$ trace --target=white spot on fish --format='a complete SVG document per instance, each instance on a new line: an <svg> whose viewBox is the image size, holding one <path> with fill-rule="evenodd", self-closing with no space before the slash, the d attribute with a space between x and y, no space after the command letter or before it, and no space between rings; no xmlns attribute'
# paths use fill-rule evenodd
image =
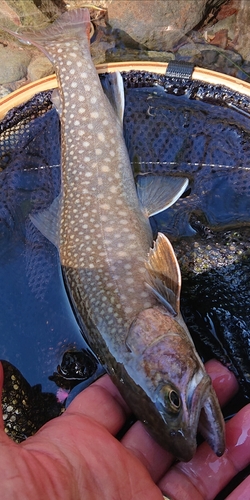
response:
<svg viewBox="0 0 250 500"><path fill-rule="evenodd" d="M102 142L106 141L105 140L105 137L103 133L101 132L100 131L97 135L98 139Z"/></svg>
<svg viewBox="0 0 250 500"><path fill-rule="evenodd" d="M90 113L90 117L93 118L98 118L99 117L99 113L96 111L94 111Z"/></svg>
<svg viewBox="0 0 250 500"><path fill-rule="evenodd" d="M128 254L124 251L119 251L118 253L117 251L117 256L122 257L126 257L127 255Z"/></svg>
<svg viewBox="0 0 250 500"><path fill-rule="evenodd" d="M89 123L88 125L88 129L93 130L93 124Z"/></svg>
<svg viewBox="0 0 250 500"><path fill-rule="evenodd" d="M91 89L90 85L84 85L84 88L86 92L89 92Z"/></svg>
<svg viewBox="0 0 250 500"><path fill-rule="evenodd" d="M81 102L85 101L85 97L81 95L79 95L78 100Z"/></svg>
<svg viewBox="0 0 250 500"><path fill-rule="evenodd" d="M86 77L87 79L88 75L86 72L82 72L81 71L80 76L85 79Z"/></svg>
<svg viewBox="0 0 250 500"><path fill-rule="evenodd" d="M83 144L83 146L87 148L90 144L88 141L84 141ZM82 152L83 154L83 151Z"/></svg>
<svg viewBox="0 0 250 500"><path fill-rule="evenodd" d="M90 100L91 105L92 104L95 104L97 100L98 99L94 96L92 96Z"/></svg>
<svg viewBox="0 0 250 500"><path fill-rule="evenodd" d="M100 148L96 148L95 151L96 155L98 155L98 156L102 154L102 150Z"/></svg>
<svg viewBox="0 0 250 500"><path fill-rule="evenodd" d="M71 84L72 89L73 88L77 88L77 82L73 81Z"/></svg>
<svg viewBox="0 0 250 500"><path fill-rule="evenodd" d="M84 131L80 129L80 130L77 131L77 132L79 136L82 136L86 133Z"/></svg>
<svg viewBox="0 0 250 500"><path fill-rule="evenodd" d="M82 114L85 112L85 108L80 107L78 110L79 113Z"/></svg>
<svg viewBox="0 0 250 500"><path fill-rule="evenodd" d="M109 172L110 171L110 167L106 165L102 165L101 167L101 171L104 172Z"/></svg>
<svg viewBox="0 0 250 500"><path fill-rule="evenodd" d="M70 74L73 75L75 74L75 69L72 68L70 71Z"/></svg>

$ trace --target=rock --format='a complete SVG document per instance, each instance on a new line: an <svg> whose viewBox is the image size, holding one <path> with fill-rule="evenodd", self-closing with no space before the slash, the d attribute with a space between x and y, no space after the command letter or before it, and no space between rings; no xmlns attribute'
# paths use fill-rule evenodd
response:
<svg viewBox="0 0 250 500"><path fill-rule="evenodd" d="M245 60L250 61L250 32L249 28L250 20L250 4L249 0L239 0L239 4L240 4L238 12L236 18L236 24L237 40L235 46L236 50L240 53Z"/></svg>
<svg viewBox="0 0 250 500"><path fill-rule="evenodd" d="M6 4L8 4L11 9L15 12L23 26L33 26L37 27L37 26L41 27L48 23L48 19L36 6L34 0L5 0Z"/></svg>
<svg viewBox="0 0 250 500"><path fill-rule="evenodd" d="M240 79L250 82L250 62L244 62L241 66L239 70L237 72L235 76Z"/></svg>
<svg viewBox="0 0 250 500"><path fill-rule="evenodd" d="M35 1L36 4L40 11L44 14L50 19L53 20L61 14L67 10L65 1L63 0L39 0L39 2Z"/></svg>
<svg viewBox="0 0 250 500"><path fill-rule="evenodd" d="M148 49L153 50L167 51L172 49L175 43L186 33L192 29L202 20L206 6L208 0L181 0L177 1L169 0L153 0L149 1L135 0L113 0L108 9L108 20L113 29L119 29L124 31L139 43L145 45Z"/></svg>
<svg viewBox="0 0 250 500"><path fill-rule="evenodd" d="M9 47L0 47L0 84L3 84L20 80L26 76L27 71L27 67L30 61L31 57L29 53L22 49L17 48L9 50Z"/></svg>
<svg viewBox="0 0 250 500"><path fill-rule="evenodd" d="M213 44L222 46L222 48L226 48L224 35L231 40L235 39L236 27L236 14L234 14L217 22L211 27L203 29L204 35L209 42ZM219 43L221 42L225 45L224 47ZM217 35L217 40L215 39Z"/></svg>
<svg viewBox="0 0 250 500"><path fill-rule="evenodd" d="M173 53L171 52L166 52L152 51L148 51L147 53L149 61L150 60L160 62L170 62L170 61L175 59L175 57Z"/></svg>
<svg viewBox="0 0 250 500"><path fill-rule="evenodd" d="M218 46L224 49L227 47L228 43L228 31L227 29L223 29L221 30L216 32L216 33L212 39L210 40L210 44Z"/></svg>
<svg viewBox="0 0 250 500"><path fill-rule="evenodd" d="M34 81L39 80L39 79L47 76L53 74L54 70L53 66L49 59L44 56L40 56L38 57L37 57L31 61L28 67L27 74L29 80Z"/></svg>

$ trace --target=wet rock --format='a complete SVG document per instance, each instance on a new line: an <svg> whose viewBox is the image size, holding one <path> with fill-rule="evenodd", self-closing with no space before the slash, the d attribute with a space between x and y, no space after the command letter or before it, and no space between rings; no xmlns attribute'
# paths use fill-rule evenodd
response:
<svg viewBox="0 0 250 500"><path fill-rule="evenodd" d="M48 18L37 8L33 0L6 0L6 4L15 12L20 21L21 25L26 26L38 26L42 27L46 23L48 22ZM7 17L2 21L8 21L8 19L15 23L15 20Z"/></svg>
<svg viewBox="0 0 250 500"><path fill-rule="evenodd" d="M239 6L239 0L230 0L225 3L227 4L223 4L220 9L216 16L216 17L218 20L219 21L232 16L238 12Z"/></svg>
<svg viewBox="0 0 250 500"><path fill-rule="evenodd" d="M239 4L240 4L236 19L236 23L237 41L235 45L236 50L242 55L243 59L250 61L250 32L249 28L250 22L250 4L249 0L240 0Z"/></svg>
<svg viewBox="0 0 250 500"><path fill-rule="evenodd" d="M40 56L41 57L37 57L31 61L28 67L27 74L29 80L31 81L35 81L47 76L53 74L54 70L53 66L50 61L46 57Z"/></svg>
<svg viewBox="0 0 250 500"><path fill-rule="evenodd" d="M145 45L148 49L166 51L170 50L177 41L186 33L195 27L202 19L207 2L207 0L181 0L173 2L173 0L161 0L144 2L140 0L113 0L108 9L108 19L112 28L122 30L131 36L137 42Z"/></svg>
<svg viewBox="0 0 250 500"><path fill-rule="evenodd" d="M172 52L168 52L148 51L147 53L149 61L150 60L151 60L159 62L170 62L170 61L175 59L175 57L173 53Z"/></svg>
<svg viewBox="0 0 250 500"><path fill-rule="evenodd" d="M53 20L58 16L67 10L66 3L62 0L34 0L34 2L41 12L46 15L49 19Z"/></svg>
<svg viewBox="0 0 250 500"><path fill-rule="evenodd" d="M224 49L227 47L228 43L228 30L226 29L222 29L216 33L210 42L213 46L214 45L218 46Z"/></svg>
<svg viewBox="0 0 250 500"><path fill-rule="evenodd" d="M2 85L0 87L0 99L1 99L10 93L11 91L10 89Z"/></svg>
<svg viewBox="0 0 250 500"><path fill-rule="evenodd" d="M27 67L31 59L31 55L25 51L21 49L16 48L16 49L9 50L8 47L0 47L0 84L3 84L20 80L25 77L27 71Z"/></svg>
<svg viewBox="0 0 250 500"><path fill-rule="evenodd" d="M237 72L235 76L240 79L250 82L250 62L244 62L241 66L239 70Z"/></svg>
<svg viewBox="0 0 250 500"><path fill-rule="evenodd" d="M204 33L206 33L206 37L209 42L212 43L220 45L220 42L217 43L215 39L218 33L227 32L227 36L230 40L234 40L236 27L236 14L233 14L233 15L226 18L218 22L211 27L205 30ZM226 46L222 48L226 48Z"/></svg>

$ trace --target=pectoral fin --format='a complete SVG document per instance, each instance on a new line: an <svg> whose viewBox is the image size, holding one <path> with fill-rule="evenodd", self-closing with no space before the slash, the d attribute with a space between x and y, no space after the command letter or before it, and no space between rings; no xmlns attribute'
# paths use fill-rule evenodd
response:
<svg viewBox="0 0 250 500"><path fill-rule="evenodd" d="M162 176L149 174L147 175L139 175L137 178L137 193L140 201L148 217L155 215L168 208L176 202L186 189L189 182L187 178L180 177Z"/></svg>
<svg viewBox="0 0 250 500"><path fill-rule="evenodd" d="M180 312L180 301L181 279L181 275L179 265L172 246L167 237L161 233L158 233L157 239L154 243L154 247L150 249L148 259L145 264L149 277L147 283L147 285L157 298L168 310L173 315L178 315Z"/></svg>
<svg viewBox="0 0 250 500"><path fill-rule="evenodd" d="M40 232L59 249L59 219L60 211L61 195L58 195L48 209L38 213L30 216L31 221Z"/></svg>

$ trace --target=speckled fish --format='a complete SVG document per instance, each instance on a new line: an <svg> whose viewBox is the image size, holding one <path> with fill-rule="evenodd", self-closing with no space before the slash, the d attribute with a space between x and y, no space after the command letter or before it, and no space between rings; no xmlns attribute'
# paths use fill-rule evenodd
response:
<svg viewBox="0 0 250 500"><path fill-rule="evenodd" d="M167 238L160 233L152 250L152 233L147 217L172 204L188 185L186 179L147 178L140 186L138 199L120 121L103 92L89 52L89 12L79 9L64 14L50 27L41 32L18 34L19 38L29 41L41 48L54 64L60 89L60 102L56 101L60 113L62 130L62 194L52 205L49 212L32 218L38 228L58 245L61 262L68 287L79 318L87 327L86 336L90 345L98 355L135 415L141 419L158 442L181 460L190 460L196 449L196 436L198 428L218 456L224 452L224 422L215 393L180 314L180 271L172 248ZM114 79L119 83L119 75Z"/></svg>

